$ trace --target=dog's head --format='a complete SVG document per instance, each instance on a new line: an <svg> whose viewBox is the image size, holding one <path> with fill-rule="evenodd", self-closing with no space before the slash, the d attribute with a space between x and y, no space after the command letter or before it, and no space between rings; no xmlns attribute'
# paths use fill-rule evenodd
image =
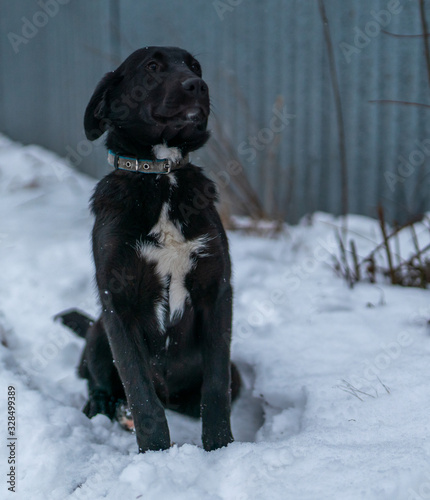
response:
<svg viewBox="0 0 430 500"><path fill-rule="evenodd" d="M184 50L172 47L147 47L134 52L114 71L106 74L96 88L86 109L84 122L86 137L92 141L98 138L107 130L107 147L111 149L121 149L124 153L138 155L150 146L163 143L171 147L179 147L184 154L199 148L205 143L209 135L206 129L210 107L208 85L203 81L199 62L190 54Z"/></svg>

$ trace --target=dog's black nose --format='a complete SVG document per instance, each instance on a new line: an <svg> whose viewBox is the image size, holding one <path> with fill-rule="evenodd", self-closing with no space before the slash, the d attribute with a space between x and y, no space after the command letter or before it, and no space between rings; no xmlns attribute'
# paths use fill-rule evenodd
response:
<svg viewBox="0 0 430 500"><path fill-rule="evenodd" d="M196 77L191 77L193 78L189 78L182 82L182 87L183 85L184 90L197 97L201 96L206 94L208 90L206 83L200 78Z"/></svg>

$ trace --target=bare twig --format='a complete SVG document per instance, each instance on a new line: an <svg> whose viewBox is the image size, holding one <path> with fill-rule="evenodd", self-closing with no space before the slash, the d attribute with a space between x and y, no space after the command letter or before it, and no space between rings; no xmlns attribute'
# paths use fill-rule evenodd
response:
<svg viewBox="0 0 430 500"><path fill-rule="evenodd" d="M337 386L337 387L345 392L346 392L356 397L361 401L364 401L361 397L356 394L356 392L346 387L341 386Z"/></svg>
<svg viewBox="0 0 430 500"><path fill-rule="evenodd" d="M265 179L264 195L263 204L270 216L276 220L281 220L281 213L278 204L274 195L276 186L276 181L278 177L276 174L277 167L279 168L279 162L275 162L281 141L281 134L277 134L272 142L268 147L267 160ZM284 104L282 96L279 95L275 103L275 109L281 110Z"/></svg>
<svg viewBox="0 0 430 500"><path fill-rule="evenodd" d="M224 188L240 207L244 213L248 214L254 219L268 219L256 193L250 184L243 165L229 138L227 138L219 122L215 119L214 124L215 132L212 137L207 149L208 153L215 159L214 163L220 165L226 165L232 161L236 162L239 167L235 176L229 176L229 181L225 183Z"/></svg>
<svg viewBox="0 0 430 500"><path fill-rule="evenodd" d="M381 30L381 33L383 33L389 36L390 36L398 38L425 38L430 37L430 33L424 32L426 33L420 34L398 34L390 32L385 30Z"/></svg>
<svg viewBox="0 0 430 500"><path fill-rule="evenodd" d="M376 266L375 261L373 253L367 260L367 264L368 264L366 269L369 277L369 281L372 283L376 283Z"/></svg>
<svg viewBox="0 0 430 500"><path fill-rule="evenodd" d="M351 287L356 282L361 280L361 269L366 271L368 280L372 283L376 283L376 272L389 277L392 284L425 288L430 282L430 243L426 244L420 249L415 227L415 222L410 222L402 226L396 226L395 230L391 233L387 234L383 211L381 206L378 211L380 225L383 241L374 248L366 257L359 261L357 255L357 251L353 240L350 241L350 249L354 266L354 270L350 269L348 265L346 253L343 242L338 234L337 236L340 253L340 260L336 261L336 269ZM402 259L400 251L399 236L400 231L409 228L412 234L412 239L414 247L414 254L407 259ZM376 265L375 255L379 252L385 251L388 263L386 267ZM392 252L390 241L392 238L396 247L396 252ZM430 231L430 227L423 221L424 226ZM394 265L394 257L397 261Z"/></svg>
<svg viewBox="0 0 430 500"><path fill-rule="evenodd" d="M418 260L421 268L423 264L421 257L421 252L419 246L418 240L414 225L411 225L410 227L412 235L412 239L415 249L416 253L416 257Z"/></svg>
<svg viewBox="0 0 430 500"><path fill-rule="evenodd" d="M385 246L388 264L391 281L392 284L396 284L397 282L392 261L391 250L390 251L389 241L386 230L385 225L384 214L383 209L380 205L378 208L378 214L379 220L384 242L384 246Z"/></svg>
<svg viewBox="0 0 430 500"><path fill-rule="evenodd" d="M427 42L427 38L423 36L423 42L424 46L426 63L427 69L427 73L429 84L429 89L430 87L430 51L429 46ZM425 13L425 7L424 0L420 0L420 16L422 27L423 34L426 34L428 31L427 27L427 23Z"/></svg>
<svg viewBox="0 0 430 500"><path fill-rule="evenodd" d="M323 0L319 0L319 8L322 21L325 40L327 49L331 78L335 101L338 126L339 140L339 149L341 170L342 188L342 212L344 216L348 213L348 186L347 163L346 156L345 133L341 97L338 78L337 74L333 46L327 16ZM344 231L346 234L346 226Z"/></svg>
<svg viewBox="0 0 430 500"><path fill-rule="evenodd" d="M393 236L394 240L395 247L396 251L395 250L395 255L397 259L397 267L401 262L401 251L400 247L399 230L399 224L396 223L395 228L395 232Z"/></svg>
<svg viewBox="0 0 430 500"><path fill-rule="evenodd" d="M389 388L384 384L378 376L377 377L377 378L380 383L389 395L390 393L391 395L391 392Z"/></svg>
<svg viewBox="0 0 430 500"><path fill-rule="evenodd" d="M354 240L350 240L350 246L354 264L355 274L355 281L360 281L361 279L360 264L359 266L357 251L356 246Z"/></svg>
<svg viewBox="0 0 430 500"><path fill-rule="evenodd" d="M341 253L341 262L343 265L343 274L342 271L342 264L340 267L341 273L344 275L347 282L350 287L352 288L353 284L350 271L345 248L342 238L342 235L338 232L337 236L340 249Z"/></svg>
<svg viewBox="0 0 430 500"><path fill-rule="evenodd" d="M375 398L375 396L359 389L352 385L351 383L344 379L342 379L342 382L346 385L341 385L337 386L337 387L346 392L352 395L353 395L362 401L364 400L357 394L359 394L364 395L373 398Z"/></svg>
<svg viewBox="0 0 430 500"><path fill-rule="evenodd" d="M375 247L368 256L363 259L361 263L363 263L369 260L369 258L385 246L385 242L383 241ZM403 229L411 225L411 221L402 225L398 225L395 230L390 233L387 238L390 239L398 233Z"/></svg>
<svg viewBox="0 0 430 500"><path fill-rule="evenodd" d="M414 260L421 256L425 253L430 250L430 244L428 244L421 249L409 259L407 260L402 261L400 265L398 266L405 265L412 265Z"/></svg>
<svg viewBox="0 0 430 500"><path fill-rule="evenodd" d="M378 99L376 100L371 100L367 101L370 103L385 104L397 104L411 106L415 106L427 108L430 108L430 104L419 103L415 102L411 102L399 100Z"/></svg>

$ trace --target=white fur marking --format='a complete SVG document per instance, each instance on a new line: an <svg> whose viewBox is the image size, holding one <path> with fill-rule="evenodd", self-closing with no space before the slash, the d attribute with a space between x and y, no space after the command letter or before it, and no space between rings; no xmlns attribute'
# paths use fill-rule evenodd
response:
<svg viewBox="0 0 430 500"><path fill-rule="evenodd" d="M155 306L155 310L158 323L160 331L164 332L166 327L165 322L167 312L168 296L168 283L170 277L166 276L161 278L162 282L162 290L160 299L156 302Z"/></svg>
<svg viewBox="0 0 430 500"><path fill-rule="evenodd" d="M171 172L170 173L168 176L168 178L172 187L176 187L178 184L177 179L175 173Z"/></svg>
<svg viewBox="0 0 430 500"><path fill-rule="evenodd" d="M178 184L177 179L174 173L172 172L170 172L167 176L163 174L158 174L156 178L157 178L158 181L161 177L167 177L168 181L169 180L171 187L177 187Z"/></svg>
<svg viewBox="0 0 430 500"><path fill-rule="evenodd" d="M178 148L174 147L168 147L164 144L160 144L153 146L153 152L156 158L160 160L165 159L171 160L173 162L178 162L182 160L182 156L181 152Z"/></svg>
<svg viewBox="0 0 430 500"><path fill-rule="evenodd" d="M185 277L194 266L196 261L192 256L197 254L201 256L208 255L203 253L206 245L209 240L207 235L191 240L186 240L181 231L168 217L169 207L168 203L165 203L161 211L160 217L157 223L151 230L149 234L157 239L159 246L137 242L137 249L140 256L156 264L156 270L161 279L164 281L166 293L167 291L167 281L170 277L170 285L167 296L157 304L157 316L159 319L162 313L161 306L162 301L166 305L168 300L170 311L170 320L181 317L183 313L186 301L188 297L188 292L185 286ZM164 330L164 320L163 322L163 332Z"/></svg>

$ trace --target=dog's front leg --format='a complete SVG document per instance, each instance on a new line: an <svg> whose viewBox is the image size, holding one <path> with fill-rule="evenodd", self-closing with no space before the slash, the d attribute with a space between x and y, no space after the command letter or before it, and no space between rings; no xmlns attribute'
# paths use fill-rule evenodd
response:
<svg viewBox="0 0 430 500"><path fill-rule="evenodd" d="M230 286L226 286L213 303L206 306L203 310L201 328L203 355L203 379L201 404L202 426L202 438L204 449L210 451L228 445L233 439L230 423L231 399L231 382L230 353L232 306L232 291Z"/></svg>
<svg viewBox="0 0 430 500"><path fill-rule="evenodd" d="M170 447L170 437L164 410L156 394L151 376L148 351L145 341L146 336L141 322L131 320L126 325L112 307L104 312L104 320L115 364L124 387L129 407L133 417L139 452L166 449Z"/></svg>

